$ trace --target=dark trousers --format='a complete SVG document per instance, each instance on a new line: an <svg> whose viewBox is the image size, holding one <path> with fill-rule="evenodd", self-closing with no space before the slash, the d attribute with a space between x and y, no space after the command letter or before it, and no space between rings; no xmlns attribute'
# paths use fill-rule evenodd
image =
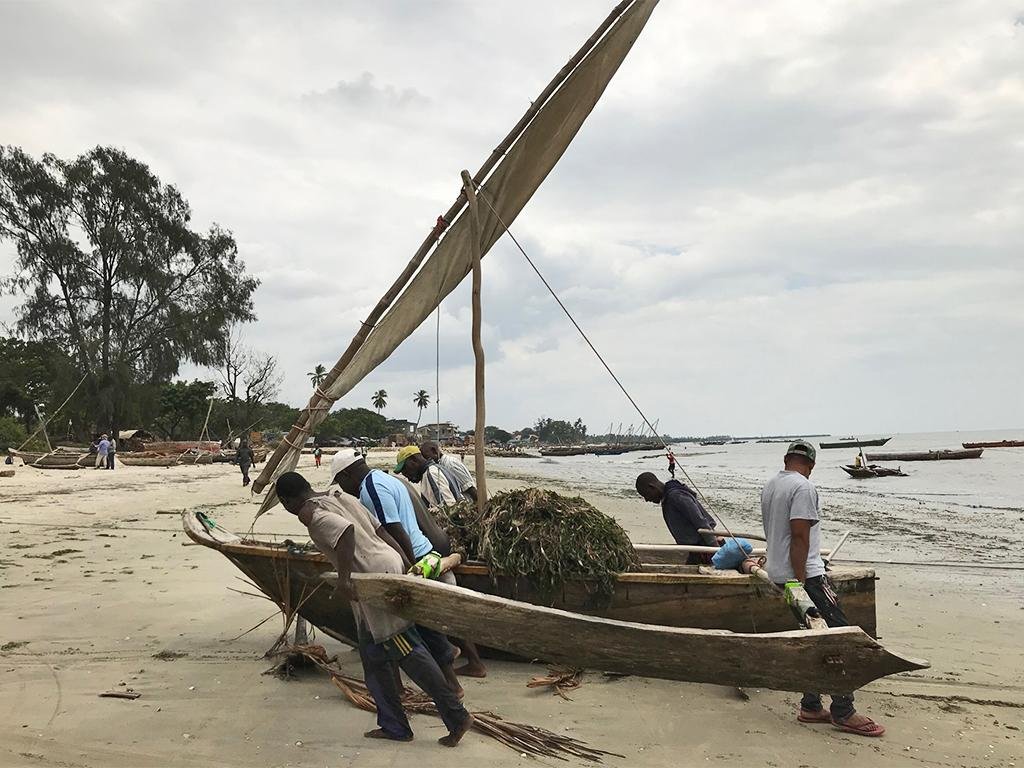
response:
<svg viewBox="0 0 1024 768"><path fill-rule="evenodd" d="M115 467L115 452L108 452L107 457L106 464L106 468L112 471Z"/></svg>
<svg viewBox="0 0 1024 768"><path fill-rule="evenodd" d="M250 463L240 463L240 469L242 473L243 479L243 486L248 486L250 483L249 473Z"/></svg>
<svg viewBox="0 0 1024 768"><path fill-rule="evenodd" d="M429 653L435 660L439 666L445 666L451 664L455 658L455 648L449 640L447 636L437 631L418 625L416 629Z"/></svg>
<svg viewBox="0 0 1024 768"><path fill-rule="evenodd" d="M829 627L840 627L849 626L849 622L842 609L832 583L826 575L806 579L804 585L805 591L814 603ZM833 719L842 720L847 718L855 712L853 695L832 693L830 711ZM820 693L804 693L801 703L801 708L808 711L819 711L823 709L822 699Z"/></svg>
<svg viewBox="0 0 1024 768"><path fill-rule="evenodd" d="M395 662L417 686L431 697L444 723L451 733L464 724L469 715L446 681L437 663L414 631L407 631L384 643L374 643L370 637L361 635L359 649L366 684L376 704L378 726L391 736L398 738L412 736L412 731L401 702L401 692L392 667Z"/></svg>

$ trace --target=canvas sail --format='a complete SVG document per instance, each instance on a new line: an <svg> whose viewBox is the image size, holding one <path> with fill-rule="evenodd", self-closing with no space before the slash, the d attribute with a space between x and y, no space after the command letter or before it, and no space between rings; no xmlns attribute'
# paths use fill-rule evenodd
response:
<svg viewBox="0 0 1024 768"><path fill-rule="evenodd" d="M501 222L510 225L571 143L644 27L658 0L638 0L620 5L624 10L551 96L478 189L487 202L480 205L481 254L485 254L504 232ZM467 215L456 219L427 261L336 377L312 398L302 431L311 435L326 416L330 403L345 395L398 348L470 272L472 265L471 228ZM274 477L294 468L300 455L301 441L290 445L286 440L278 448L277 461L268 463L256 486L257 490ZM272 492L261 507L260 515L277 501Z"/></svg>

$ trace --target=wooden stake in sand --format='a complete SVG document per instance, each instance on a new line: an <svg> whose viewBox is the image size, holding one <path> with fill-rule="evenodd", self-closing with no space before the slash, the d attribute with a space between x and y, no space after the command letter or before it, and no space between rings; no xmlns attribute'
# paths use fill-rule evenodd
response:
<svg viewBox="0 0 1024 768"><path fill-rule="evenodd" d="M487 503L485 458L486 428L485 383L485 366L484 351L481 338L482 318L481 291L482 286L481 251L481 231L478 206L473 180L468 170L462 170L464 193L468 201L473 251L472 282L472 343L475 361L475 429L474 433L475 455L475 464L478 512L482 514Z"/></svg>

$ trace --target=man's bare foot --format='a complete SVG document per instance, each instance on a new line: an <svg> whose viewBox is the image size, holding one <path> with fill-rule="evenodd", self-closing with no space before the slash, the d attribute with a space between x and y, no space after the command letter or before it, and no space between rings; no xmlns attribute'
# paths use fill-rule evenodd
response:
<svg viewBox="0 0 1024 768"><path fill-rule="evenodd" d="M460 742L462 738L471 728L474 722L473 716L467 714L465 721L461 724L457 730L450 732L447 736L443 737L438 740L439 744L448 747L455 747Z"/></svg>
<svg viewBox="0 0 1024 768"><path fill-rule="evenodd" d="M451 664L442 667L442 672L449 687L456 695L460 701L464 698L465 693L457 674Z"/></svg>
<svg viewBox="0 0 1024 768"><path fill-rule="evenodd" d="M485 678L487 675L487 671L483 664L468 662L467 663L455 669L456 674L462 676L476 678Z"/></svg>
<svg viewBox="0 0 1024 768"><path fill-rule="evenodd" d="M413 740L413 734L398 736L391 734L381 728L378 728L364 733L364 737L374 739L392 740L402 742L409 742Z"/></svg>
<svg viewBox="0 0 1024 768"><path fill-rule="evenodd" d="M885 728L881 725L876 723L866 716L856 713L849 717L841 720L837 719L832 719L832 723L835 728L844 732L871 737L877 737L882 736L885 732Z"/></svg>
<svg viewBox="0 0 1024 768"><path fill-rule="evenodd" d="M816 710L807 710L800 708L797 718L799 722L815 724L823 723L826 724L832 723L832 719L829 711L824 709Z"/></svg>

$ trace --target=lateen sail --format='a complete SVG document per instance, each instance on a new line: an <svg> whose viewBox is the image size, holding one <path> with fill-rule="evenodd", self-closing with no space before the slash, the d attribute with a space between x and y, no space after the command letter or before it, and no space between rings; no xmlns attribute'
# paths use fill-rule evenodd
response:
<svg viewBox="0 0 1024 768"><path fill-rule="evenodd" d="M624 11L550 97L480 187L480 192L489 203L480 205L481 251L484 255L505 231L499 220L510 225L568 147L641 32L658 0L634 0ZM339 376L323 389L323 398L313 397L304 430L310 435L325 417L329 403L345 395L398 348L470 272L473 258L468 217L460 216L452 225L431 256L371 332ZM302 447L282 442L277 450L281 457L276 469L270 463L264 471L273 470L274 478L296 466ZM271 492L260 509L260 515L277 501ZM262 473L256 488L262 487L268 479Z"/></svg>

